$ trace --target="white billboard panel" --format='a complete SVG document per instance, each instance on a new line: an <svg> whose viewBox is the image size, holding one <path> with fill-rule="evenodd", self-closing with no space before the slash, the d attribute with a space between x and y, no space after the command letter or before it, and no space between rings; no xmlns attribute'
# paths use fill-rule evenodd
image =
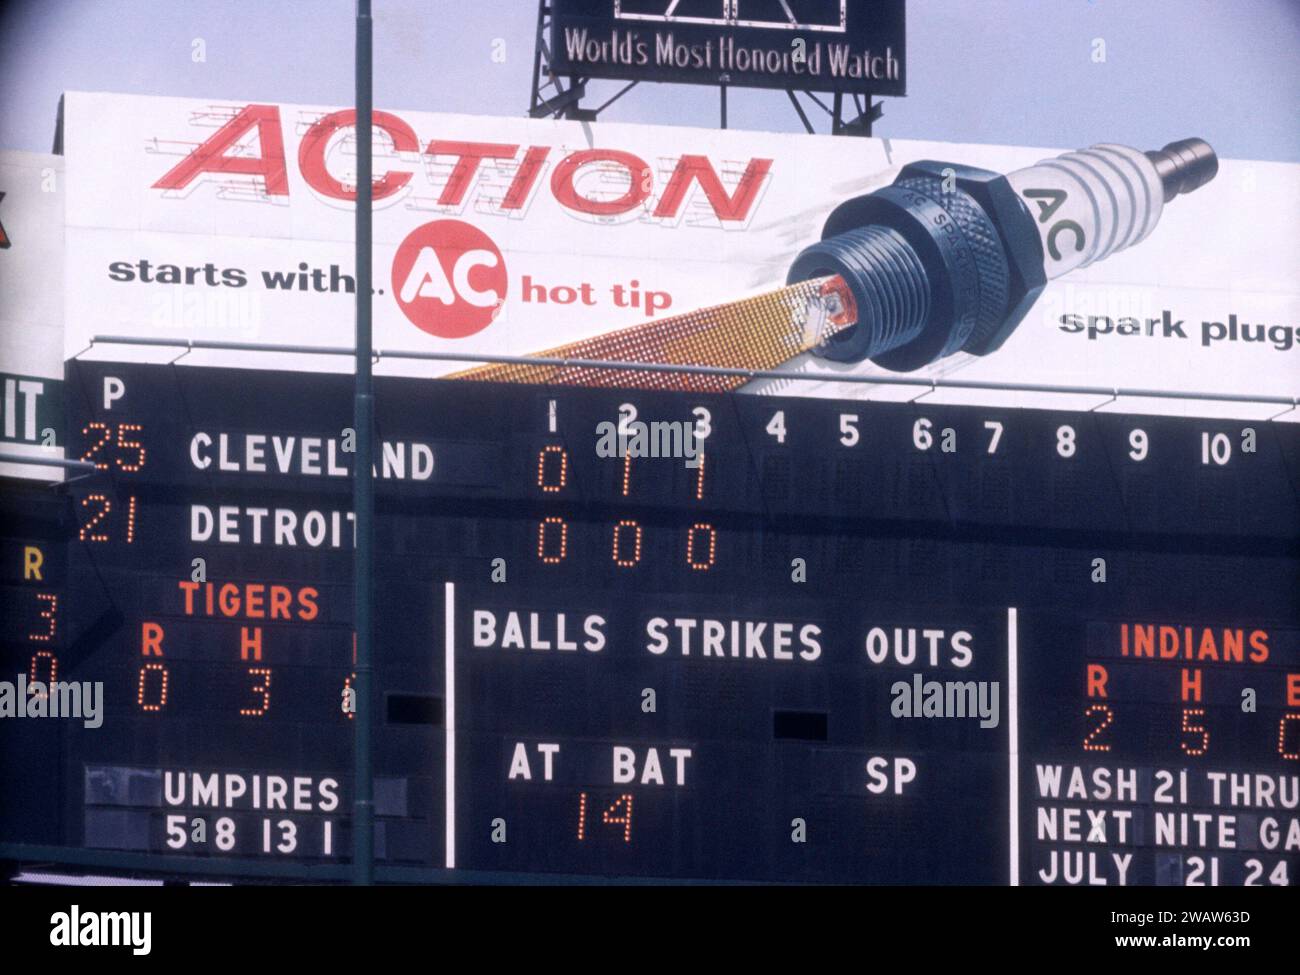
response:
<svg viewBox="0 0 1300 975"><path fill-rule="evenodd" d="M890 185L905 165L926 159L1009 174L1059 154L1051 149L376 111L373 340L380 350L525 355L780 287L797 255L820 239L828 214L845 201ZM94 335L326 346L351 346L354 325L353 178L355 156L348 109L73 93L65 101L65 143L68 161L66 355L82 354ZM870 361L836 362L805 352L776 364L781 371L1190 393L1295 397L1300 326L1300 243L1292 224L1300 199L1300 166L1222 158L1212 182L1166 202L1141 181L1153 172L1137 153L1109 187L1079 176L1081 191L1063 207L1052 191L1016 184L1049 249L1077 244L1048 282L1004 344L983 356L958 351L905 373ZM765 379L742 389L848 398L911 398L926 387ZM185 362L273 368L350 369L344 357L191 352ZM1143 409L1263 418L1286 405L1143 400ZM1037 404L1036 393L940 389L927 396L945 401ZM462 371L467 364L382 358L377 372L435 376ZM1149 150L1181 136L1153 120ZM1105 405L1095 394L1053 405ZM123 348L99 347L90 356L126 357ZM128 354L175 357L179 349Z"/></svg>

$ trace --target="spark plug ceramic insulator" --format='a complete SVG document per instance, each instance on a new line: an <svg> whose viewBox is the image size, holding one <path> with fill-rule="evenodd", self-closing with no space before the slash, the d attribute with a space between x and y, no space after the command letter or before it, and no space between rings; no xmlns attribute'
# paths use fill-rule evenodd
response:
<svg viewBox="0 0 1300 975"><path fill-rule="evenodd" d="M821 241L803 250L790 268L788 283L837 274L842 277L856 305L857 325L829 337L814 352L837 362L869 360L892 370L909 371L959 351L983 356L999 348L1035 302L1048 280L1102 259L1147 237L1158 223L1164 203L1211 180L1217 171L1217 157L1202 139L1186 139L1147 153L1109 143L1066 154L1005 176L959 164L925 161L905 166L892 185L843 203L828 216Z"/></svg>

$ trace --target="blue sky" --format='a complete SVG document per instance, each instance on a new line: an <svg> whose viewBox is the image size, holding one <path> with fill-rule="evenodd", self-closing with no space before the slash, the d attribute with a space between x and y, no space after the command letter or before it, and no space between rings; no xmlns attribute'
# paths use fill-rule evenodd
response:
<svg viewBox="0 0 1300 975"><path fill-rule="evenodd" d="M1192 134L1208 139L1223 156L1300 162L1300 56L1300 1L1274 0L908 0L909 96L888 100L875 133L888 137L1072 147L1108 140L1149 149ZM352 103L354 0L9 0L0 13L0 148L50 151L58 93L70 89L339 105ZM527 109L537 5L533 0L373 0L376 16L376 106L394 109L520 115ZM642 85L601 116L613 120L714 126L717 122L717 95L710 89ZM732 92L731 127L796 131L801 125L782 92ZM206 60L196 64L191 57L195 38L204 41ZM1106 62L1091 59L1096 37L1105 40ZM592 86L598 103L617 86L609 82ZM504 64L491 58L497 39L504 40Z"/></svg>

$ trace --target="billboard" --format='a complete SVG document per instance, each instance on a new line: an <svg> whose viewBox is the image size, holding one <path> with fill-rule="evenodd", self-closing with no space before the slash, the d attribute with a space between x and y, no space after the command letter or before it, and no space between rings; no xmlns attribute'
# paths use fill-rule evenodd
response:
<svg viewBox="0 0 1300 975"><path fill-rule="evenodd" d="M767 378L740 385L741 391L874 399L911 399L918 388L863 383L875 376L1227 395L1294 396L1300 245L1286 222L1299 185L1294 165L1220 158L1214 180L1163 205L1159 188L1142 182L1159 169L1134 150L1093 150L1038 167L1057 152L1042 148L975 145L427 114L384 110L375 113L375 345L386 352L527 355L589 341L617 348L619 330L782 288L805 251L863 194L907 192L899 180L930 179L941 197L951 171L962 195L971 169L1015 175L999 185L1019 198L1019 218L1035 225L1042 268L1015 328L975 350L959 346L918 365L878 356L841 362L796 338L761 356L777 372L817 372L819 382ZM94 334L338 347L351 345L354 301L351 114L347 109L74 93L67 95L65 140L69 171L66 353L81 354ZM235 356L192 352L185 361L276 368L348 368L327 356ZM1131 399L1142 410L1261 417L1279 412L1269 405ZM935 389L929 398L942 402L1042 403L1035 391ZM466 364L382 358L379 374L449 375ZM744 320L717 348L759 349L761 328ZM1012 308L1017 271L1004 265L1000 308ZM1089 184L1097 152L1108 153L1108 181ZM976 303L969 314L1000 327L1007 316ZM1092 408L1101 402L1092 394L1050 401ZM1065 208L1058 179L1080 182ZM692 361L729 365L701 351Z"/></svg>
<svg viewBox="0 0 1300 975"><path fill-rule="evenodd" d="M900 95L906 94L905 0L874 0L870 3L850 3L846 0L560 0L551 4L550 66L553 71L577 76L665 82Z"/></svg>
<svg viewBox="0 0 1300 975"><path fill-rule="evenodd" d="M59 458L63 456L63 277L64 165L61 156L0 150L0 296L0 452ZM0 464L0 475L47 480L62 477L58 468L30 465Z"/></svg>
<svg viewBox="0 0 1300 975"><path fill-rule="evenodd" d="M41 507L13 490L0 495L0 615L16 673L0 717L52 717L55 682L83 688L81 721L19 721L3 752L26 786L0 795L0 836L167 875L183 858L214 876L343 877L352 851L353 739L359 708L373 718L377 876L383 880L610 878L879 883L1192 885L1293 883L1300 853L1300 624L1294 604L1300 428L1293 420L1297 247L1286 221L1296 167L1218 159L1195 139L1147 152L1106 144L1081 152L377 112L375 289L374 642L372 698L358 701L354 634L355 444L350 356L354 308L351 114L346 109L69 94L65 426L70 453L97 468ZM1129 390L1243 397L1238 401L1118 395ZM242 343L240 350L192 349L194 338ZM164 345L96 343L106 333Z"/></svg>

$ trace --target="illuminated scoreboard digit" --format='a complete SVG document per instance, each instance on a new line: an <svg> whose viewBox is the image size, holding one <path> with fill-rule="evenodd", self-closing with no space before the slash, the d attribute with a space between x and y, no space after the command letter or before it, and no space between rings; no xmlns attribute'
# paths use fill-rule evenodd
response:
<svg viewBox="0 0 1300 975"><path fill-rule="evenodd" d="M1300 623L1295 600L1300 442L1294 425L1144 416L379 378L377 382L375 655L374 714L377 850L381 865L622 877L893 883L1293 883L1300 851ZM353 658L350 376L73 362L68 369L70 444L100 472L69 487L65 585L58 598L59 674L104 685L104 724L27 732L49 799L4 812L5 836L160 856L247 857L346 862L350 852ZM6 630L41 634L39 610L6 601Z"/></svg>

